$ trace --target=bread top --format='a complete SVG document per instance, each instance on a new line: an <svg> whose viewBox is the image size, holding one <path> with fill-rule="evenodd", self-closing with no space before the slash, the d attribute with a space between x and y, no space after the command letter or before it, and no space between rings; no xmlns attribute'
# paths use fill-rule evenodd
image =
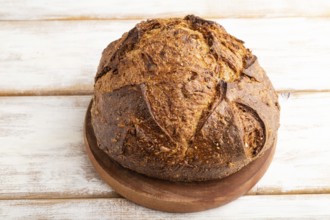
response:
<svg viewBox="0 0 330 220"><path fill-rule="evenodd" d="M95 80L95 94L92 112L92 122L99 146L112 159L132 170L154 177L176 181L198 181L222 178L235 172L259 156L267 149L274 144L279 123L279 107L276 94L270 82L251 51L245 48L242 41L230 35L217 23L189 15L184 18L160 19L147 20L138 24L130 31L109 45L103 52Z"/></svg>

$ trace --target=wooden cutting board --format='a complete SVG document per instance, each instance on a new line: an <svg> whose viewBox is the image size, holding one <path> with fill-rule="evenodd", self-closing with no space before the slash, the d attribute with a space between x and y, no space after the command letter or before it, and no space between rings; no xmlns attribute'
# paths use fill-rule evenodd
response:
<svg viewBox="0 0 330 220"><path fill-rule="evenodd" d="M108 183L113 189L124 197L140 205L153 209L162 211L183 213L200 211L220 206L225 204L235 199L249 191L259 180L267 170L272 159L275 149L275 145L265 152L263 156L257 159L239 171L223 179L212 181L186 183L184 182L172 182L148 177L125 168L113 161L101 150L97 146L96 139L91 122L91 111L92 100L87 110L85 120L84 130L86 149L89 157L96 170L100 175L104 181Z"/></svg>

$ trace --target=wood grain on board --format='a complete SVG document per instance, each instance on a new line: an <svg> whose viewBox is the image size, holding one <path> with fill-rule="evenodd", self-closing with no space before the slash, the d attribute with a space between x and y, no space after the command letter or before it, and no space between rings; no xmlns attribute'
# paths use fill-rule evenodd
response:
<svg viewBox="0 0 330 220"><path fill-rule="evenodd" d="M101 180L92 166L86 154L83 139L83 123L86 109L91 98L90 96L36 96L32 97L0 97L0 184L0 199L41 198L79 198L118 197L106 183ZM330 93L293 93L280 95L281 113L281 124L277 148L274 159L268 171L258 184L248 194L260 194L264 195L273 194L311 193L330 193L330 174L327 170L330 166L330 140L327 133L330 122L328 115L330 111Z"/></svg>
<svg viewBox="0 0 330 220"><path fill-rule="evenodd" d="M34 21L30 22L0 22L0 52L0 95L39 95L48 94L52 95L83 94L91 94L93 89L93 80L102 51L108 43L120 37L122 33L131 29L139 21L54 21L50 22L44 21ZM330 19L318 19L287 18L283 19L224 19L218 20L229 32L246 42L246 46L252 49L253 53L257 55L261 64L264 68L277 90L307 90L312 91L323 90L330 90L330 83L326 80L330 67L330 63L327 58L330 50Z"/></svg>
<svg viewBox="0 0 330 220"><path fill-rule="evenodd" d="M325 17L330 16L330 2L326 0L316 0L312 1L306 0L279 0L275 1L269 0L237 0L233 1L219 0L210 0L198 1L185 0L179 1L175 0L159 1L148 0L140 1L131 1L127 0L113 1L93 0L95 1L83 0L79 1L79 5L75 0L55 0L48 2L41 2L37 0L26 0L22 1L16 0L0 0L0 20L26 20L49 19L134 19L156 17L161 17L180 16L191 13L205 17L239 17L250 18L279 17L295 17L299 16L310 17Z"/></svg>
<svg viewBox="0 0 330 220"><path fill-rule="evenodd" d="M186 213L206 210L224 205L246 194L261 178L267 170L273 158L275 150L275 144L268 148L261 157L255 160L237 172L225 178L216 181L212 181L189 183L184 183L166 181L153 178L149 178L145 176L129 170L111 161L106 153L99 149L92 124L91 119L91 111L92 103L91 101L86 114L84 128L84 134L87 154L95 169L102 179L106 182L118 193L129 200L142 206L161 211L177 213Z"/></svg>

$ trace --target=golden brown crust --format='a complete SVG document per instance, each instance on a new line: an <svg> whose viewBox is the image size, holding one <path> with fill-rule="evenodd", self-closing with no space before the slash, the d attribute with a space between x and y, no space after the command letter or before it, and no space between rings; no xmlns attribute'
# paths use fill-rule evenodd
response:
<svg viewBox="0 0 330 220"><path fill-rule="evenodd" d="M279 107L276 94L269 80L251 52L243 46L243 42L230 35L218 24L190 15L182 19L155 19L142 22L118 40L113 42L104 50L96 76L94 101L92 111L92 122L99 147L108 154L111 159L130 169L149 176L174 181L199 181L223 178L233 173L260 156L267 149L275 143L279 124Z"/></svg>

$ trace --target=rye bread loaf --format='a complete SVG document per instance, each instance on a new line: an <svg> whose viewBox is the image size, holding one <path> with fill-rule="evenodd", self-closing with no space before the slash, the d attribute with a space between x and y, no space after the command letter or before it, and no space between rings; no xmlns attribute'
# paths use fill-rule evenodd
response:
<svg viewBox="0 0 330 220"><path fill-rule="evenodd" d="M109 44L103 52L95 79L94 96L92 110L92 124L99 148L107 154L110 159L129 169L148 176L173 181L203 181L223 178L236 172L263 154L267 149L276 144L277 131L279 126L279 110L278 97L265 73L250 50L245 48L242 41L228 34L223 27L214 22L205 20L190 14L184 18L154 19L141 22L119 39Z"/></svg>

